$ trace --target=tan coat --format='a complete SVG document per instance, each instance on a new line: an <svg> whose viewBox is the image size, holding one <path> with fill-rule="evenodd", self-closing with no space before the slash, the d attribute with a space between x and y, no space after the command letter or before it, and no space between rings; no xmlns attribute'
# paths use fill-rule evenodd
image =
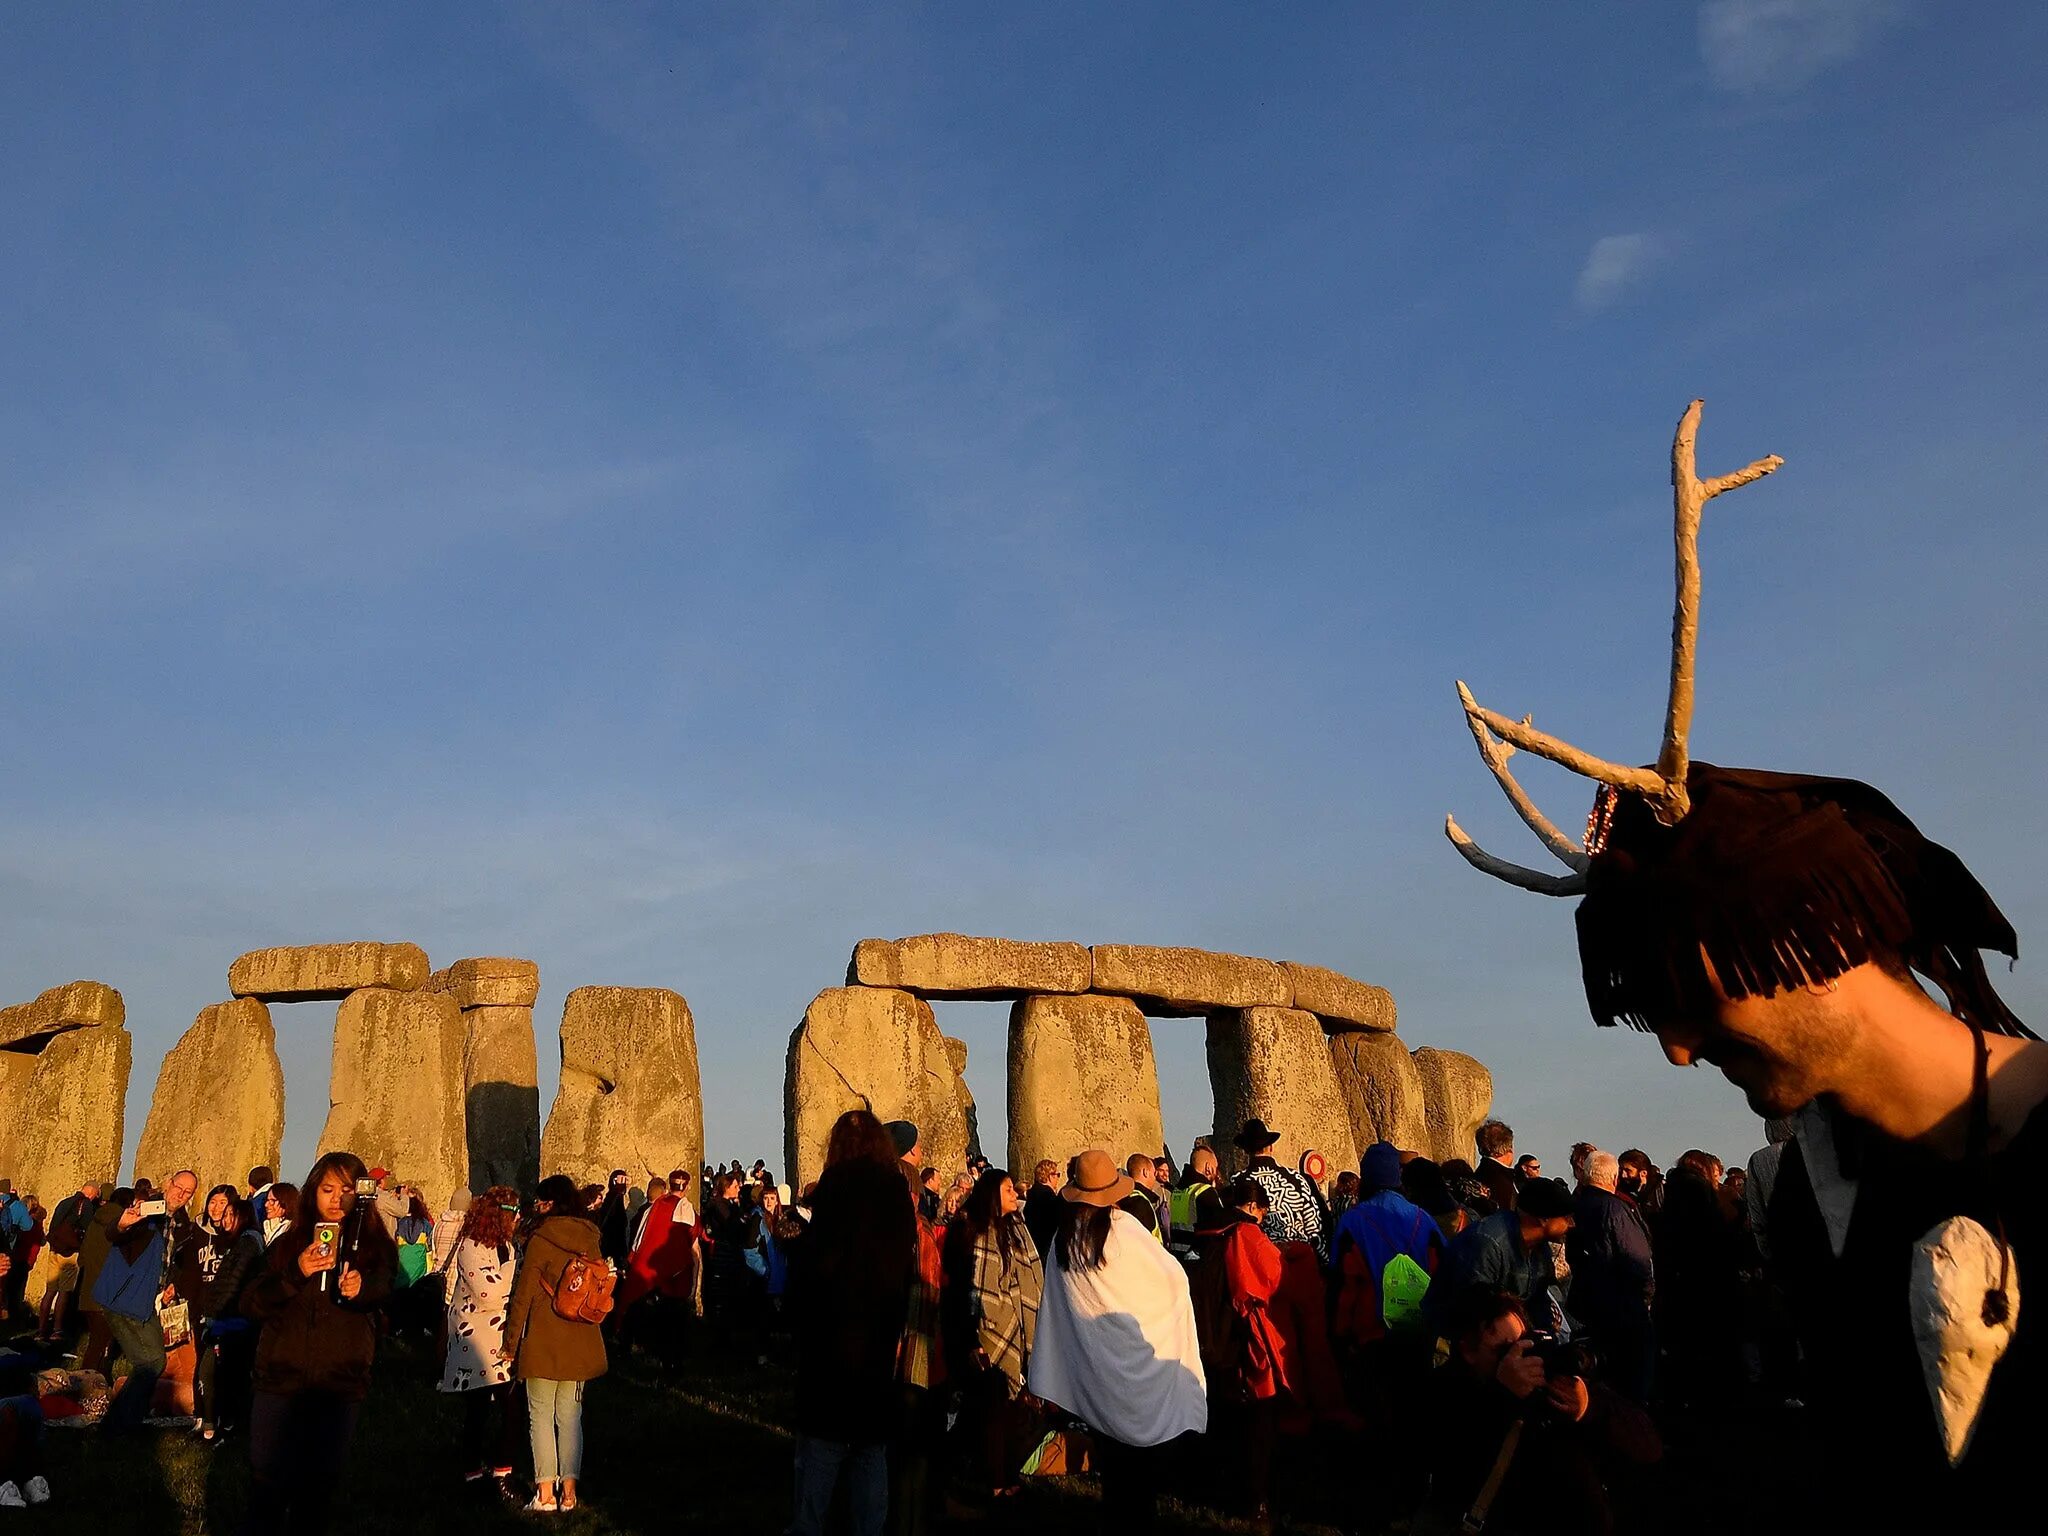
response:
<svg viewBox="0 0 2048 1536"><path fill-rule="evenodd" d="M519 1266L504 1331L505 1349L514 1359L517 1379L589 1381L605 1374L608 1356L599 1324L564 1319L554 1312L551 1294L570 1258L580 1253L599 1260L599 1227L586 1217L564 1213L545 1216L530 1238Z"/></svg>

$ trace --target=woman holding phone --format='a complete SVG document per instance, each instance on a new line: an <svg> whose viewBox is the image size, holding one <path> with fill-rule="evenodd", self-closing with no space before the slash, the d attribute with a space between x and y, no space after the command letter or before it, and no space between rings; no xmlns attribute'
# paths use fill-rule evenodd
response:
<svg viewBox="0 0 2048 1536"><path fill-rule="evenodd" d="M367 1170L352 1153L333 1152L321 1157L303 1183L298 1218L271 1244L261 1273L242 1295L241 1313L262 1325L256 1352L250 1432L252 1483L244 1532L316 1536L327 1529L355 1421L369 1383L377 1336L373 1312L390 1295L397 1266L396 1249L368 1199L358 1200Z"/></svg>

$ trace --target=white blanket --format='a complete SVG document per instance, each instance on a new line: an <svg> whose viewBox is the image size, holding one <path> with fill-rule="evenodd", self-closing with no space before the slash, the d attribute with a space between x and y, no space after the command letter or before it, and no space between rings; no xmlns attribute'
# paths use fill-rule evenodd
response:
<svg viewBox="0 0 2048 1536"><path fill-rule="evenodd" d="M1162 1444L1187 1431L1203 1432L1207 1426L1206 1386L1186 1274L1178 1262L1130 1214L1113 1209L1103 1266L1093 1272L1068 1274L1057 1260L1057 1243L1046 1257L1044 1289L1028 1371L1028 1389L1125 1444L1142 1447Z"/></svg>

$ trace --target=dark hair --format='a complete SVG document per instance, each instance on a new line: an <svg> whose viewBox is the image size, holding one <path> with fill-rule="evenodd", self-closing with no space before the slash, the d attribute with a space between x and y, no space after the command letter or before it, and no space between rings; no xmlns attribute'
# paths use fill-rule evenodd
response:
<svg viewBox="0 0 2048 1536"><path fill-rule="evenodd" d="M595 1208L604 1198L606 1191L603 1185L592 1183L580 1187L579 1194L580 1201L586 1210Z"/></svg>
<svg viewBox="0 0 2048 1536"><path fill-rule="evenodd" d="M1106 1258L1106 1244L1111 1225L1111 1208L1076 1200L1063 1202L1054 1244L1062 1268L1075 1273L1089 1272L1101 1268Z"/></svg>
<svg viewBox="0 0 2048 1536"><path fill-rule="evenodd" d="M1646 1171L1655 1172L1655 1165L1647 1153L1640 1149L1632 1148L1621 1153L1617 1161L1620 1166L1641 1168Z"/></svg>
<svg viewBox="0 0 2048 1536"><path fill-rule="evenodd" d="M367 1176L365 1165L353 1153L337 1151L324 1154L315 1164L296 1193L294 1220L271 1247L272 1263L292 1264L311 1242L318 1220L317 1191L329 1173L339 1173L344 1181L343 1232L343 1260L361 1272L377 1270L389 1275L397 1270L397 1251L385 1226L370 1203L356 1201L355 1182Z"/></svg>
<svg viewBox="0 0 2048 1536"><path fill-rule="evenodd" d="M267 1165L258 1165L249 1171L248 1180L252 1190L275 1182L275 1170Z"/></svg>
<svg viewBox="0 0 2048 1536"><path fill-rule="evenodd" d="M1001 1213L1001 1189L1005 1183L1015 1184L1008 1170L991 1165L984 1168L960 1208L960 1219L970 1240L978 1239L984 1233L994 1232L1001 1259L1007 1270L1016 1243L1015 1224L1004 1219Z"/></svg>
<svg viewBox="0 0 2048 1536"><path fill-rule="evenodd" d="M1253 1206L1270 1207L1270 1200L1266 1191L1257 1180L1241 1175L1230 1183L1221 1194L1222 1201L1228 1208L1240 1210Z"/></svg>
<svg viewBox="0 0 2048 1536"><path fill-rule="evenodd" d="M883 1166L892 1166L898 1161L893 1140L883 1123L868 1109L852 1109L843 1113L834 1124L829 1135L824 1166L828 1170L840 1163L851 1161L871 1161Z"/></svg>
<svg viewBox="0 0 2048 1536"><path fill-rule="evenodd" d="M1457 1203L1452 1194L1442 1168L1429 1158L1416 1157L1403 1166L1401 1173L1402 1192L1412 1203L1432 1217L1452 1211Z"/></svg>
<svg viewBox="0 0 2048 1536"><path fill-rule="evenodd" d="M1359 1174L1348 1169L1338 1174L1335 1184L1336 1190L1340 1193L1348 1193L1357 1189L1361 1182Z"/></svg>
<svg viewBox="0 0 2048 1536"><path fill-rule="evenodd" d="M227 1197L229 1211L235 1220L237 1232L242 1225L241 1216L245 1214L240 1193L233 1185L219 1184L210 1189L202 1205L202 1219L216 1194Z"/></svg>
<svg viewBox="0 0 2048 1536"><path fill-rule="evenodd" d="M534 1191L534 1201L548 1201L552 1211L572 1213L581 1209L582 1200L580 1192L574 1181L561 1173L544 1178Z"/></svg>
<svg viewBox="0 0 2048 1536"><path fill-rule="evenodd" d="M1483 1156L1495 1157L1512 1149L1514 1137L1512 1130L1505 1122L1497 1119L1489 1119L1480 1125L1476 1134L1476 1145Z"/></svg>
<svg viewBox="0 0 2048 1536"><path fill-rule="evenodd" d="M1519 1317L1527 1326L1528 1316L1526 1306L1519 1297L1507 1291L1478 1286L1460 1295L1451 1309L1448 1333L1453 1340L1465 1339L1505 1317Z"/></svg>

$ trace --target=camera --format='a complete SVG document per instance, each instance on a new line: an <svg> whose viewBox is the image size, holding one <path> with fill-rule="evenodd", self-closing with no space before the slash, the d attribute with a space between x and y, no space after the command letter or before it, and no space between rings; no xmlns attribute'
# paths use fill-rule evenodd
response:
<svg viewBox="0 0 2048 1536"><path fill-rule="evenodd" d="M1589 1379L1594 1375L1594 1355L1583 1335L1575 1335L1569 1339L1562 1339L1553 1331L1531 1329L1525 1336L1531 1346L1530 1352L1543 1363L1546 1379L1573 1376Z"/></svg>
<svg viewBox="0 0 2048 1536"><path fill-rule="evenodd" d="M367 1177L355 1180L355 1193L358 1200L374 1200L378 1192L376 1181Z"/></svg>

